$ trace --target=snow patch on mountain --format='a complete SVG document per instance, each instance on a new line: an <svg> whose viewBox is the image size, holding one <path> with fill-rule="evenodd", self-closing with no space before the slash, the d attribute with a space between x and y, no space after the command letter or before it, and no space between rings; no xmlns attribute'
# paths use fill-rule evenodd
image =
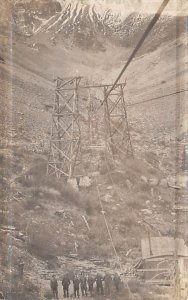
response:
<svg viewBox="0 0 188 300"><path fill-rule="evenodd" d="M125 6L123 4L115 5L115 1L109 2L102 0L98 1L94 0L81 0L83 1L75 0L59 0L62 10L60 13L56 13L56 17L52 17L47 20L43 20L41 24L38 28L34 33L38 33L44 31L55 29L55 33L59 33L70 21L73 25L69 24L69 27L75 27L75 25L79 25L80 22L85 19L88 23L92 23L94 28L96 22L100 22L104 25L110 26L119 25L129 14L131 10L125 10ZM50 21L54 20L54 22Z"/></svg>
<svg viewBox="0 0 188 300"><path fill-rule="evenodd" d="M81 10L83 11L88 5L89 7L91 20L93 17L93 11L95 11L98 15L103 16L105 15L107 11L111 11L113 15L117 15L123 20L125 19L127 15L133 12L133 8L130 4L128 0L125 6L124 1L110 0L112 1L106 0L58 0L58 1L65 10L67 6L68 7L71 6L73 10L77 9L78 14Z"/></svg>
<svg viewBox="0 0 188 300"><path fill-rule="evenodd" d="M118 43L122 46L130 47L134 46L143 33L144 30L152 18L154 14L141 13L135 12L133 2L130 0L47 0L37 0L36 2L32 1L28 2L19 2L15 4L13 16L15 27L15 31L25 36L37 35L40 40L40 33L44 34L49 42L55 45L62 41L68 41L68 44L75 45L86 48L91 48L104 51L105 43L107 41ZM164 14L160 19L154 28L151 37L154 42L150 42L150 47L145 47L148 49L158 45L160 41L167 38L174 39L176 21L175 17Z"/></svg>

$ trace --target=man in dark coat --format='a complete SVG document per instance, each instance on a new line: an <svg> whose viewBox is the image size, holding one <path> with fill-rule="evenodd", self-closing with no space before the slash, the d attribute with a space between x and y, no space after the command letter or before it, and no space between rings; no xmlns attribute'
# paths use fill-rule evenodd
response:
<svg viewBox="0 0 188 300"><path fill-rule="evenodd" d="M90 295L91 297L93 293L93 286L95 281L94 276L93 278L90 274L88 277L88 287Z"/></svg>
<svg viewBox="0 0 188 300"><path fill-rule="evenodd" d="M80 282L81 288L82 296L87 296L87 280L86 276L84 276L83 272L80 277Z"/></svg>
<svg viewBox="0 0 188 300"><path fill-rule="evenodd" d="M95 279L97 288L97 293L103 295L103 280L102 276L98 273L96 277L96 281Z"/></svg>
<svg viewBox="0 0 188 300"><path fill-rule="evenodd" d="M63 278L62 283L64 294L64 298L69 298L69 292L70 280L68 274L65 274Z"/></svg>
<svg viewBox="0 0 188 300"><path fill-rule="evenodd" d="M111 275L108 273L106 273L104 277L105 290L105 294L108 295L109 295L111 291L112 281Z"/></svg>
<svg viewBox="0 0 188 300"><path fill-rule="evenodd" d="M117 273L114 275L114 279L113 279L116 291L117 292L119 292L121 280L119 275Z"/></svg>
<svg viewBox="0 0 188 300"><path fill-rule="evenodd" d="M50 283L51 288L53 295L54 298L57 299L58 299L58 283L56 277L55 279L55 275L53 275L51 280Z"/></svg>
<svg viewBox="0 0 188 300"><path fill-rule="evenodd" d="M74 295L75 299L77 296L79 298L80 297L79 293L79 289L80 281L78 277L78 275L75 275L74 279L73 280Z"/></svg>

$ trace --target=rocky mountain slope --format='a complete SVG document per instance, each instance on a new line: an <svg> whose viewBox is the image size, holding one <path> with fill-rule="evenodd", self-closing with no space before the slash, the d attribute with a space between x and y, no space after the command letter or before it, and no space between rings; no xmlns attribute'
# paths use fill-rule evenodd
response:
<svg viewBox="0 0 188 300"><path fill-rule="evenodd" d="M127 47L134 45L154 14L135 12L122 7L123 4L116 5L111 6L102 1L80 1L76 0L72 1L56 1L17 1L12 9L13 13L12 26L14 30L17 34L25 36L39 35L40 37L46 35L46 38L56 44L59 40L66 42L67 39L80 46L104 51L105 47L105 41L112 41ZM160 41L158 39L159 35L163 39L173 40L175 36L176 16L163 15L156 26L148 45L149 50L152 50L159 45Z"/></svg>
<svg viewBox="0 0 188 300"><path fill-rule="evenodd" d="M119 160L115 164L101 152L95 164L98 172L92 172L92 166L89 170L90 182L88 187L81 186L79 191L74 188L75 181L68 184L46 176L46 169L49 144L51 113L47 108L53 104L55 87L52 77L80 75L95 83L112 83L129 55L133 44L144 29L150 17L131 14L125 20L117 21L103 12L102 17L92 6L92 15L87 5L78 7L72 1L72 10L67 9L67 16L63 8L64 2L52 1L22 1L14 7L14 33L8 43L8 48L4 54L4 63L0 63L0 96L3 108L0 115L1 129L1 146L0 151L1 173L1 194L2 198L0 214L1 248L1 266L0 277L5 284L1 288L12 293L18 288L23 291L18 300L49 299L49 279L53 272L61 279L64 272L85 271L94 273L108 271L120 270L113 248L110 242L103 215L105 213L116 249L124 272L128 272L141 256L140 239L150 236L174 236L176 220L174 206L176 194L174 184L181 184L176 181L176 121L177 97L174 93L177 87L177 82L181 82L181 88L188 89L185 80L187 72L186 68L187 60L186 56L187 36L181 36L177 41L173 30L167 33L174 19L165 17L167 22L161 23L154 29L155 35L152 36L152 52L148 52L151 42L144 44L143 55L136 58L122 80L127 82L125 93L130 131L134 152L134 159ZM71 26L75 17L82 25L81 34L88 36L91 29L95 41L102 37L101 45L106 51L85 51L78 42L67 45L59 36L63 35L79 37L78 24ZM163 290L139 285L135 278L134 272L131 272L132 292L135 298L141 300L161 299L161 293L164 299L171 299ZM24 280L19 288L17 265L19 259L24 259ZM117 297L112 294L112 299L130 299L125 287L124 294ZM113 29L113 37L104 44L104 37L109 35L114 25L117 30ZM179 50L185 56L179 58L177 71L177 54ZM99 191L103 209L98 198L97 187ZM186 222L182 217L181 223L182 229ZM47 42L56 35L54 43ZM124 30L127 34L126 42L123 38ZM14 277L15 286L9 285ZM114 38L120 42L116 44L112 43ZM170 36L174 36L167 41L166 36ZM160 97L155 102L150 99ZM164 94L173 94L163 98Z"/></svg>
<svg viewBox="0 0 188 300"><path fill-rule="evenodd" d="M108 51L92 57L82 50L76 48L68 50L61 48L48 46L35 49L16 40L14 47L13 61L6 57L5 64L1 64L1 98L3 102L5 120L1 120L6 126L1 138L1 170L3 175L1 180L3 201L1 224L1 230L10 238L3 240L2 257L6 257L10 240L14 248L11 268L16 275L18 257L25 259L25 288L33 284L37 295L38 291L44 296L48 289L49 276L54 272L60 280L64 270L72 272L75 268L79 270L95 271L118 269L112 246L110 244L96 190L95 175L97 180L104 211L108 220L114 243L125 271L141 257L140 238L148 236L148 229L152 236L174 236L175 214L174 209L175 193L172 187L175 183L175 173L176 95L134 107L135 103L175 91L177 78L183 79L186 71L183 67L178 75L176 71L176 42L166 43L162 48L138 58L133 62L127 76L126 98L128 103L128 114L135 158L130 160L119 161L118 167L113 165L109 159L102 156L97 163L98 169L92 180L88 190L83 187L78 193L69 185L65 185L55 179L46 177L47 152L49 143L50 114L45 105L53 104L54 92L53 82L49 80L51 72L55 68L57 74L71 75L74 70L88 78L92 72L93 80L98 81L100 76L107 82L111 82L121 67L125 52L118 48L120 52L117 56L117 48L109 47ZM5 258L2 262L1 276L6 283L9 277L9 267ZM186 38L179 39L179 46L183 52L186 46ZM114 59L109 67L107 61L113 55ZM137 298L144 299L141 291ZM157 299L149 294L147 299ZM53 60L59 53L60 60ZM89 229L86 225L84 218L88 221ZM10 212L14 217L10 221ZM48 60L48 69L45 65Z"/></svg>

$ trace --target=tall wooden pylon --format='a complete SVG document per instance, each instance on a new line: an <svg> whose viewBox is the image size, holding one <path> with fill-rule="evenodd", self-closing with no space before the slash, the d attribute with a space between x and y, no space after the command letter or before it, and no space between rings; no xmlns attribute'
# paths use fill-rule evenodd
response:
<svg viewBox="0 0 188 300"><path fill-rule="evenodd" d="M81 137L80 122L79 107L78 88L80 83L81 77L74 77L72 78L57 78L56 83L56 92L55 96L54 109L52 115L51 135L50 142L50 148L48 162L48 166L47 171L48 175L55 175L59 178L62 176L69 178L71 178L73 174L76 167L80 164L81 144Z"/></svg>
<svg viewBox="0 0 188 300"><path fill-rule="evenodd" d="M114 159L130 156L133 156L133 151L130 134L125 101L124 96L124 91L125 83L117 84L113 90L109 92L113 85L93 85L89 86L88 84L80 85L81 77L63 78L56 79L56 91L53 111L52 116L50 146L47 171L47 175L54 175L59 178L62 176L68 178L82 176L84 172L84 165L81 158L83 152L90 165L93 161L99 161L94 155L99 156L104 151L110 153ZM89 149L93 159L87 158L86 154ZM86 99L88 103L86 106L82 99ZM95 95L98 90L99 98ZM88 130L88 139L85 135ZM85 141L81 144L81 138ZM86 96L88 90L88 98ZM95 149L95 155L93 154Z"/></svg>
<svg viewBox="0 0 188 300"><path fill-rule="evenodd" d="M116 85L114 89L109 94L110 86L104 86L104 96L105 102L104 100L105 112L105 125L107 149L111 152L113 158L118 157L122 157L133 156L133 149L130 134L129 123L128 121L126 105L124 95L124 89L127 83L122 83Z"/></svg>

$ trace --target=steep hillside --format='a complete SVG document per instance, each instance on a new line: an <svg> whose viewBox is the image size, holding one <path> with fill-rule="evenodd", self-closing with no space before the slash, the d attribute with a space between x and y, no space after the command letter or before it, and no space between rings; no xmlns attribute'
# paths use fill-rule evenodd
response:
<svg viewBox="0 0 188 300"><path fill-rule="evenodd" d="M3 175L1 182L3 201L3 217L1 221L1 230L10 236L8 240L3 240L2 256L6 253L10 240L14 248L11 268L16 277L18 257L25 260L25 288L33 284L37 298L38 288L44 296L47 291L49 277L54 272L60 280L64 271L83 270L90 272L119 270L103 217L104 211L108 221L114 244L125 272L141 257L140 238L148 236L148 229L152 236L173 236L175 220L174 206L175 196L174 189L169 186L175 185L175 173L176 95L160 99L156 102L144 103L138 106L133 103L174 92L177 78L183 80L186 70L182 68L180 74L176 73L175 42L168 43L151 53L136 59L127 73L127 85L125 93L127 98L129 119L135 158L119 162L114 165L108 157L104 157L102 153L97 164L97 173L93 174L91 166L88 174L91 180L87 190L83 185L78 193L72 186L46 176L47 153L49 144L50 112L46 109L46 105L53 105L54 85L49 79L53 69L57 75L70 76L74 70L88 78L92 72L92 78L96 83L100 76L107 82L111 82L122 66L123 52L117 55L117 48L109 47L106 58L104 54L92 56L77 48L67 51L57 47L39 47L37 51L27 45L16 41L12 64L6 57L6 63L1 65L1 97L4 101L4 110L6 118L6 129L1 141L1 168ZM9 277L8 271L10 267L5 259L2 263L2 278L6 281ZM182 37L178 45L183 50L186 46L186 39ZM98 187L103 207L101 207L98 197L97 189ZM57 61L54 57L58 51L62 54ZM114 62L106 63L113 54ZM13 215L10 228L10 214ZM85 55L84 63L80 58ZM6 98L5 94L4 86L7 90ZM44 64L48 60L48 67Z"/></svg>
<svg viewBox="0 0 188 300"><path fill-rule="evenodd" d="M69 181L46 176L51 123L51 109L54 102L55 84L53 79L57 77L82 76L92 84L113 83L130 54L133 47L153 16L128 11L122 16L119 10L113 12L111 7L105 7L95 1L52 1L48 0L32 1L16 1L11 7L11 1L2 4L4 30L1 37L0 86L1 111L0 116L0 166L1 176L0 181L1 191L0 230L1 250L0 287L7 295L7 299L36 300L52 299L49 289L49 278L55 273L60 281L64 273L85 272L93 274L108 272L112 274L116 271L123 274L125 285L118 296L112 293L110 300L136 299L141 300L168 299L173 299L169 289L138 283L138 278L134 267L141 259L141 239L151 237L174 237L176 223L175 202L178 189L184 191L187 182L177 178L177 140L182 142L185 129L181 125L181 135L177 137L178 107L180 96L183 104L185 93L176 90L187 90L186 78L187 74L187 37L183 34L176 39L175 29L177 18L173 16L163 16L121 80L126 83L125 92L125 99L131 139L134 152L134 158L118 158L114 161L103 149L83 151L83 160L87 168L78 188L76 178ZM82 118L87 113L89 97L85 92L82 97ZM87 145L88 129L86 121L82 129L82 139ZM19 261L24 261L24 279L19 279ZM185 227L187 219L183 216L179 225L181 229ZM7 17L7 11L13 11L12 24ZM188 243L188 237L186 232L183 239ZM7 30L7 22L14 30ZM98 118L103 118L102 108ZM102 126L99 131L105 131Z"/></svg>

